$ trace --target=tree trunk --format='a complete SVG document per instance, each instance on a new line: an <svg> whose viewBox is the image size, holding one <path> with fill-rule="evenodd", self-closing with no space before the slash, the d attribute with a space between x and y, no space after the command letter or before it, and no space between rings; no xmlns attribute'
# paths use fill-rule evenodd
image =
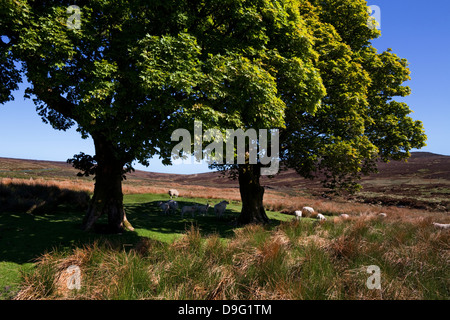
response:
<svg viewBox="0 0 450 320"><path fill-rule="evenodd" d="M92 230L97 220L105 213L108 217L108 223L107 232L112 233L119 233L125 231L123 229L134 230L130 223L128 222L123 205L122 180L124 163L118 159L112 144L102 137L94 137L94 141L96 152L96 156L97 166L95 174L95 184L94 193L82 225L82 229L86 231Z"/></svg>
<svg viewBox="0 0 450 320"><path fill-rule="evenodd" d="M267 216L263 205L264 187L260 185L260 165L244 164L246 165L239 165L239 178L238 176L241 197L242 205L242 210L238 220L238 224L249 224L254 223L261 224L265 224L269 222L269 218Z"/></svg>

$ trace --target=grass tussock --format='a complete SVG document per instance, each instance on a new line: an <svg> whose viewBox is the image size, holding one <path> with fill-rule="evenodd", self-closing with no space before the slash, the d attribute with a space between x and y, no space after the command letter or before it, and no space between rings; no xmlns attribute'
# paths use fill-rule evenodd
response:
<svg viewBox="0 0 450 320"><path fill-rule="evenodd" d="M33 269L23 274L22 288L16 299L242 299L448 299L450 295L450 281L448 277L450 253L450 233L445 230L436 230L422 219L403 221L363 217L359 219L339 220L317 223L306 220L284 222L274 228L252 225L237 229L231 239L224 239L215 234L203 237L196 226L189 227L184 236L171 243L165 243L144 237L133 247L96 242L91 245L64 252L57 251L43 255ZM67 290L63 273L71 265L77 265L81 271L81 290ZM371 290L365 285L368 278L367 268L372 265L380 266L381 274L381 290Z"/></svg>

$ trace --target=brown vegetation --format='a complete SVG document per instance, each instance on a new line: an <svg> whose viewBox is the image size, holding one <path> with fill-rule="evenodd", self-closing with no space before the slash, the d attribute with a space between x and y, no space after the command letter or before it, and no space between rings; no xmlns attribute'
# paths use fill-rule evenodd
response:
<svg viewBox="0 0 450 320"><path fill-rule="evenodd" d="M332 201L325 201L331 197L322 198L326 190L321 187L320 181L313 181L305 179L291 171L283 171L273 179L263 177L262 184L266 186L265 201L265 206L270 209L279 211L284 209L291 211L298 209L298 204L313 202L310 206L320 207L323 212L333 212L336 208L338 213L354 211L360 213L365 211L357 208L365 208L369 211L373 211L377 206L388 206L393 210L404 207L421 210L446 212L450 211L450 157L427 153L417 152L406 162L394 162L379 165L380 173L364 178L362 182L364 189L355 195L337 197L333 195ZM128 175L123 184L123 190L125 194L138 193L148 193L165 194L169 188L176 188L185 197L224 198L235 201L241 200L237 182L222 176L215 172L201 174L183 175L157 173L137 171ZM18 182L33 184L53 185L67 189L93 192L94 181L90 178L82 178L76 177L77 170L66 163L58 162L25 160L0 158L0 183ZM352 203L357 203L354 207Z"/></svg>
<svg viewBox="0 0 450 320"><path fill-rule="evenodd" d="M450 254L450 232L435 230L429 223L419 220L405 222L380 219L373 217L363 217L353 220L339 220L316 224L305 221L286 222L272 230L253 224L236 230L234 237L226 241L215 235L202 237L198 229L191 227L184 236L169 245L145 237L133 248L127 251L110 243L93 245L64 254L57 252L45 255L39 260L35 269L24 276L24 286L16 299L228 299L443 299L450 297L450 285L447 271ZM82 289L69 292L61 286L61 273L68 265L78 265L82 271ZM381 290L372 290L365 285L368 277L367 267L371 265L378 265L381 269Z"/></svg>

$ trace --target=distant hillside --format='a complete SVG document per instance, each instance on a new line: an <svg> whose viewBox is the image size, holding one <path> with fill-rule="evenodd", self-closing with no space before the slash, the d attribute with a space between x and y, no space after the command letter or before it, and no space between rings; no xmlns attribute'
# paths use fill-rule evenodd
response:
<svg viewBox="0 0 450 320"><path fill-rule="evenodd" d="M415 152L407 162L397 162L383 163L379 165L379 174L372 175L364 178L362 182L364 189L356 195L351 197L352 200L380 204L387 204L444 210L449 210L450 188L450 156L441 155L423 152ZM42 161L0 158L0 178L7 178L34 179L38 178L63 180L70 179L92 180L92 178L80 178L75 176L78 171L65 162ZM141 171L137 171L128 175L127 183L137 185L175 185L211 187L220 188L238 188L238 183L222 176L219 172L185 175L158 173ZM263 176L262 183L266 188L291 194L321 196L325 191L318 181L312 181L301 177L292 170L282 172L272 179Z"/></svg>
<svg viewBox="0 0 450 320"><path fill-rule="evenodd" d="M388 180L392 182L397 181L416 179L425 180L437 180L437 182L444 184L450 184L450 156L421 152L414 152L408 161L384 163L379 163L379 173L363 178L363 184L369 186L373 184L373 181L383 181ZM267 187L276 189L289 188L295 188L297 189L315 187L313 188L321 188L319 182L306 179L300 176L292 170L281 171L275 178L269 178L263 177L262 182ZM191 175L170 175L158 177L157 179L168 179L175 182L202 185L216 185L237 186L237 182L222 177L220 173L215 172ZM136 172L136 176L151 178L153 173Z"/></svg>
<svg viewBox="0 0 450 320"><path fill-rule="evenodd" d="M379 174L375 174L364 178L364 181L387 179L391 180L416 178L432 180L450 181L450 156L447 156L423 152L414 152L409 160L405 162L393 161L389 163L379 163ZM78 171L69 164L63 162L4 158L0 157L0 177L7 177L28 178L32 177L53 178L75 178ZM213 172L187 175L160 173L141 171L137 171L128 175L128 178L134 180L141 180L170 181L182 184L213 185L221 185L234 186L238 183L223 177L219 172ZM263 177L263 183L267 186L276 188L291 187L298 187L304 185L317 184L301 177L292 170L281 171L275 178L270 179Z"/></svg>

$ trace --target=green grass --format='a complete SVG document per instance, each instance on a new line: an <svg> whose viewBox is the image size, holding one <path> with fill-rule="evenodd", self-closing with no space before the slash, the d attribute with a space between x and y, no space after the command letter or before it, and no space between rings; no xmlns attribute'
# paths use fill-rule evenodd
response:
<svg viewBox="0 0 450 320"><path fill-rule="evenodd" d="M226 211L226 218L218 221L211 210L207 216L163 215L156 203L168 200L168 195L140 194L124 196L124 201L128 219L135 228L135 232L125 232L120 235L103 235L83 232L79 229L84 214L68 205L60 205L51 213L36 215L17 212L0 213L0 299L11 299L21 288L20 297L25 298L130 299L386 299L450 299L448 270L449 234L436 231L429 223L363 218L335 223L329 221L322 223L308 219L293 221L292 217L275 212L267 212L272 222L266 226L234 227L232 222L240 210L240 202L231 202ZM83 290L61 294L55 283L58 274L74 262L83 269ZM364 269L370 265L379 265L382 271L382 291L370 291L365 286L367 275ZM207 199L179 197L180 207L194 203L206 204ZM105 216L101 222L106 223Z"/></svg>
<svg viewBox="0 0 450 320"><path fill-rule="evenodd" d="M36 215L19 212L0 212L0 299L8 298L12 293L17 290L20 279L20 270L28 269L34 265L34 260L44 253L56 250L65 250L102 240L119 241L125 247L130 247L135 245L141 237L146 237L167 243L171 243L182 236L193 225L199 228L203 236L218 234L222 238L227 238L233 235L234 226L230 222L238 215L241 205L237 202L231 202L226 211L226 218L222 220L217 220L211 208L207 216L197 216L193 219L189 214L182 219L180 214L166 216L161 213L157 203L169 199L168 195L144 194L124 195L124 202L128 219L135 228L135 232L126 232L121 235L100 235L93 233L86 233L80 230L80 225L83 218L83 212L66 205L60 205L51 213ZM206 204L206 200L201 198L179 198L177 200L181 206L195 203ZM278 225L279 221L291 218L276 212L268 212L268 216L273 219L272 226ZM106 217L102 217L99 223L106 223ZM8 292L2 292L6 286ZM218 200L213 203L221 202Z"/></svg>
<svg viewBox="0 0 450 320"><path fill-rule="evenodd" d="M209 209L208 215L204 216L196 215L194 219L189 215L185 215L183 219L179 214L164 216L157 205L159 201L165 201L169 200L169 195L137 194L134 195L126 195L124 201L128 218L133 225L138 236L149 237L161 241L170 243L178 238L188 230L192 224L201 230L202 235L218 234L224 238L230 237L233 233L234 227L231 222L237 217L241 209L240 203L235 201L231 201L227 208L224 220L218 220L213 213L213 208ZM196 203L201 204L206 204L208 200L212 207L215 203L219 203L222 199L212 201L201 198L185 198L179 197L177 201L180 207ZM286 221L292 219L292 217L276 212L267 211L267 215L271 220L271 226L276 226L282 221Z"/></svg>
<svg viewBox="0 0 450 320"><path fill-rule="evenodd" d="M237 229L233 235L224 241L218 234L203 235L200 229L191 226L183 236L170 243L143 237L134 247L125 250L116 242L97 243L80 249L57 251L42 258L34 270L25 273L21 298L34 298L57 299L64 298L89 299L299 299L448 299L450 295L447 263L448 251L448 234L436 231L430 226L401 222L381 222L377 219L365 219L354 222L330 223L312 223L308 220L283 222L273 227L252 225ZM75 263L83 272L83 288L79 291L69 292L59 289L55 281L67 266ZM371 265L378 265L382 271L382 290L371 290L366 287L367 269ZM384 236L384 240L373 235L381 232Z"/></svg>

